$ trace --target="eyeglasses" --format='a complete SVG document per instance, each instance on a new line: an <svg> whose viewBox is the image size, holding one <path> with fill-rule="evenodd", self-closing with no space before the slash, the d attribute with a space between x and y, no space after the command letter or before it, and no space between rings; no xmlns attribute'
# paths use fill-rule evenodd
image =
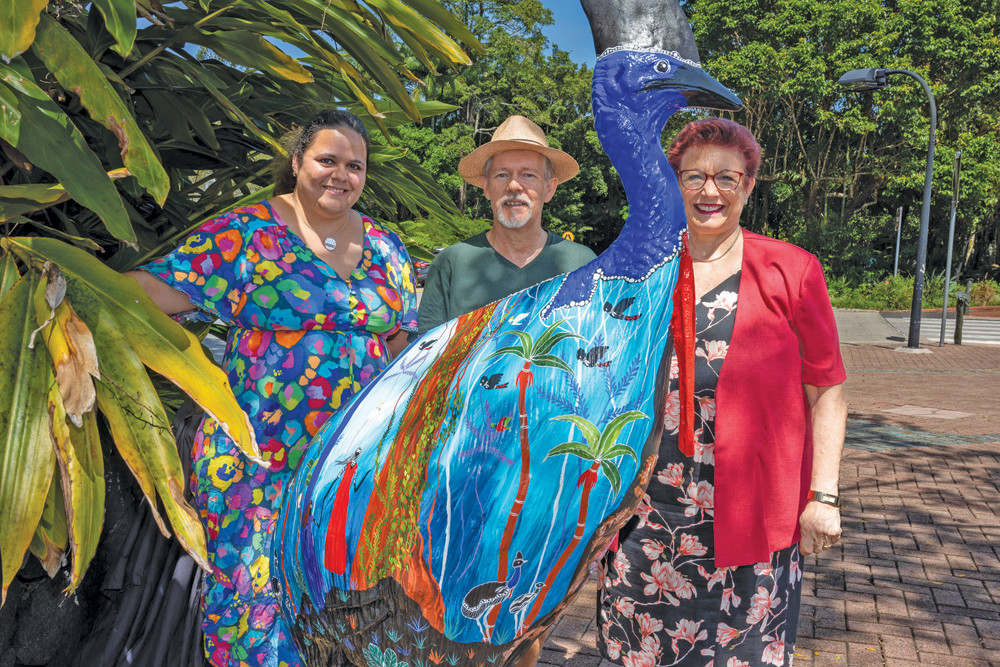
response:
<svg viewBox="0 0 1000 667"><path fill-rule="evenodd" d="M723 170L714 174L709 174L697 169L684 170L679 173L680 183L686 190L695 191L702 189L710 178L713 182L719 191L731 191L736 190L740 183L744 173L733 170Z"/></svg>

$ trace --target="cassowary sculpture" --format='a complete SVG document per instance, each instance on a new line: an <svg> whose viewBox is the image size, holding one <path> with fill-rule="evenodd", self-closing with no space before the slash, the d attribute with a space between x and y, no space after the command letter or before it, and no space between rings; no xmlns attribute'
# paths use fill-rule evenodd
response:
<svg viewBox="0 0 1000 667"><path fill-rule="evenodd" d="M681 265L685 216L677 182L659 143L662 126L675 111L688 105L738 109L739 99L702 71L690 27L676 0L584 0L599 55L592 84L596 129L626 188L630 214L620 236L603 255L583 268L515 294L429 331L324 427L303 460L283 503L272 572L297 643L310 665L512 665L556 619L588 576L588 568L635 510L654 467L663 414L673 293ZM345 561L331 571L324 558L329 540L346 545ZM510 429L492 428L497 417L510 415ZM499 375L509 385L503 388L480 381ZM345 459L352 460L351 480L344 489ZM626 307L640 318L619 317ZM624 303L620 313L605 306Z"/></svg>

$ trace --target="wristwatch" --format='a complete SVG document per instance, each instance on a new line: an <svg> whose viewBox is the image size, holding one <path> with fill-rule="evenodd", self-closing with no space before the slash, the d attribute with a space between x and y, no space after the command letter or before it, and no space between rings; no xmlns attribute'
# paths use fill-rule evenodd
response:
<svg viewBox="0 0 1000 667"><path fill-rule="evenodd" d="M829 505L837 508L841 508L841 500L840 496L820 491L810 490L807 496L807 501L814 501Z"/></svg>

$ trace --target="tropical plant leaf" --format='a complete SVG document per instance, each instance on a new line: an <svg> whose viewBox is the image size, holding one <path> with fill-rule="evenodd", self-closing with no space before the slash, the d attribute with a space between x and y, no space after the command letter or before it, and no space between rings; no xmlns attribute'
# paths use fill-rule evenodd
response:
<svg viewBox="0 0 1000 667"><path fill-rule="evenodd" d="M57 204L62 203L70 198L64 187L60 184L29 184L25 185L0 186L0 222L10 221L19 216Z"/></svg>
<svg viewBox="0 0 1000 667"><path fill-rule="evenodd" d="M565 442L554 447L547 453L546 458L562 455L573 455L585 460L593 460L594 456L594 452L589 447L583 443L577 442Z"/></svg>
<svg viewBox="0 0 1000 667"><path fill-rule="evenodd" d="M35 84L23 59L19 57L7 64L0 62L0 86L8 85L17 99L21 120L18 125L0 125L0 137L12 145L32 162L57 178L74 200L98 214L108 230L117 238L134 245L136 241L135 233L117 190L106 174L100 161L88 146L85 138L56 104ZM31 131L19 131L22 126Z"/></svg>
<svg viewBox="0 0 1000 667"><path fill-rule="evenodd" d="M17 571L39 523L53 476L55 460L49 429L46 395L52 382L51 363L43 346L28 347L35 325L31 300L38 278L37 272L29 271L0 301L0 358L0 559L2 563L2 588L0 606L5 599L7 590Z"/></svg>
<svg viewBox="0 0 1000 667"><path fill-rule="evenodd" d="M606 451L614 445L623 428L630 422L648 417L640 411L633 410L624 413L611 420L605 427L602 432L600 444L598 445L599 449L602 453ZM630 450L629 453L638 461L635 453ZM605 458L611 458L606 455Z"/></svg>
<svg viewBox="0 0 1000 667"><path fill-rule="evenodd" d="M258 34L245 31L197 31L193 31L187 34L190 41L211 49L218 55L237 64L258 69L282 78L300 83L313 83L313 76L293 58L287 55Z"/></svg>
<svg viewBox="0 0 1000 667"><path fill-rule="evenodd" d="M10 60L27 50L30 46L35 36L35 32L41 12L48 5L48 0L5 0L0 6L0 56L4 60Z"/></svg>
<svg viewBox="0 0 1000 667"><path fill-rule="evenodd" d="M115 272L87 253L57 240L44 238L15 237L0 240L3 246L37 262L54 261L67 279L67 291L72 303L86 298L79 287L84 286L94 293L98 301L119 324L127 340L145 365L172 381L189 395L215 419L248 457L262 464L253 431L246 415L237 403L223 371L206 356L198 339L159 310L135 280Z"/></svg>
<svg viewBox="0 0 1000 667"><path fill-rule="evenodd" d="M596 426L584 417L577 415L567 414L569 415L561 415L551 418L555 421L564 421L569 422L578 428L587 442L589 447L593 449L596 456L597 448L601 438L601 432Z"/></svg>
<svg viewBox="0 0 1000 667"><path fill-rule="evenodd" d="M93 119L101 123L117 137L123 164L160 206L165 202L169 189L169 177L131 112L88 54L72 35L55 20L44 15L38 27L34 50L66 91L76 94Z"/></svg>
<svg viewBox="0 0 1000 667"><path fill-rule="evenodd" d="M47 261L44 268L44 277L35 292L34 305L40 336L44 340L55 369L56 385L62 397L59 409L64 411L76 427L81 428L83 415L92 409L96 398L93 379L99 377L97 353L90 330L79 318L65 299L65 280L55 265ZM52 287L57 285L58 297L51 298Z"/></svg>
<svg viewBox="0 0 1000 667"><path fill-rule="evenodd" d="M615 495L619 492L621 484L621 477L619 469L610 461L602 460L600 464L601 470L608 479Z"/></svg>
<svg viewBox="0 0 1000 667"><path fill-rule="evenodd" d="M89 320L97 342L102 368L102 380L97 386L98 406L106 418L117 448L139 483L161 532L166 536L171 535L157 508L157 495L176 536L183 546L202 567L208 568L204 531L197 513L183 498L184 476L169 422L161 402L139 356L132 348L124 331L115 318L99 305L97 296L87 290L70 287L70 298L77 302Z"/></svg>
<svg viewBox="0 0 1000 667"><path fill-rule="evenodd" d="M59 467L62 487L64 493L70 550L72 554L72 561L70 582L65 592L70 593L75 590L95 553L103 524L105 501L104 463L95 416L92 412L84 416L79 429L68 423L59 388L53 384L48 393L48 412L52 441Z"/></svg>
<svg viewBox="0 0 1000 667"><path fill-rule="evenodd" d="M412 7L425 16L433 21L468 46L481 53L485 53L485 49L464 23L442 6L439 0L402 0L408 5Z"/></svg>
<svg viewBox="0 0 1000 667"><path fill-rule="evenodd" d="M129 55L133 47L137 31L137 3L133 0L93 0L94 5L104 17L105 25L111 35L115 38L116 42L112 49L124 57Z"/></svg>
<svg viewBox="0 0 1000 667"><path fill-rule="evenodd" d="M0 186L0 222L12 221L20 216L58 204L70 199L69 195L61 184L28 184L22 185ZM121 168L107 172L109 179L113 180L126 177L131 175L127 169ZM78 237L73 237L76 242L93 245L95 250L100 248L92 241ZM30 220L24 220L31 224L39 224Z"/></svg>
<svg viewBox="0 0 1000 667"><path fill-rule="evenodd" d="M3 299L9 289L13 287L19 279L20 275L15 262L13 254L0 249L0 299Z"/></svg>
<svg viewBox="0 0 1000 667"><path fill-rule="evenodd" d="M43 511L29 548L32 554L36 556L51 579L55 577L61 567L62 559L66 551L68 539L67 522L65 502L60 483L54 480L50 484Z"/></svg>
<svg viewBox="0 0 1000 667"><path fill-rule="evenodd" d="M412 42L419 47L425 47L447 63L466 65L471 64L471 60L461 47L443 31L433 24L423 20L416 11L397 0L366 0L367 4L379 9L394 27L401 38L408 44ZM407 39L408 33L421 39L417 40Z"/></svg>

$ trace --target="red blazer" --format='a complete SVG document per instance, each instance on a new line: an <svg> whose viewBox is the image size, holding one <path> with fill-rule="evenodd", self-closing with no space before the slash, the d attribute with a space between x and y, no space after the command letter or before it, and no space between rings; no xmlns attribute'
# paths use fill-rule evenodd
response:
<svg viewBox="0 0 1000 667"><path fill-rule="evenodd" d="M732 339L720 373L716 392L715 567L744 565L769 560L770 553L787 547L800 540L798 521L811 482L812 446L808 405L802 385L833 386L846 380L835 321L822 268L816 256L791 244L745 231L741 278Z"/></svg>

